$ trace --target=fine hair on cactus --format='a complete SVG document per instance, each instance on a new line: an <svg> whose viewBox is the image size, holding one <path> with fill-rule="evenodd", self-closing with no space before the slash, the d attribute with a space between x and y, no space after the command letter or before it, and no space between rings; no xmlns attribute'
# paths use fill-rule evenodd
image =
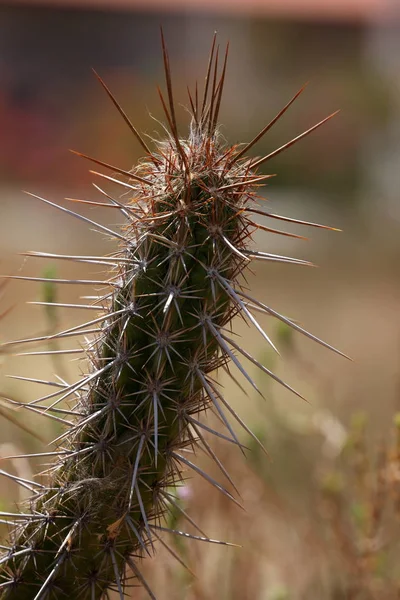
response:
<svg viewBox="0 0 400 600"><path fill-rule="evenodd" d="M49 394L19 406L65 425L64 432L53 441L54 448L39 455L47 462L52 461L39 482L13 478L32 492L29 502L16 513L3 512L0 518L10 526L9 541L0 560L0 588L2 600L37 600L69 598L88 600L107 599L113 590L123 600L140 584L152 599L151 583L141 574L141 561L154 552L159 539L164 545L165 515L178 506L170 487L177 486L191 470L238 504L230 477L213 451L211 439L215 436L244 449L230 421L234 420L256 439L228 402L214 376L217 369L234 365L246 381L263 395L241 362L242 357L294 393L302 396L240 346L231 321L240 314L275 349L274 344L256 319L257 312L272 316L325 347L339 352L248 293L243 277L254 260L305 266L310 262L252 249L252 235L259 229L278 234L300 237L255 223L256 216L327 229L332 228L267 212L260 207L258 188L273 175L259 174L259 167L328 121L332 114L265 157L251 158L247 154L280 118L304 89L300 90L250 143L228 146L217 129L226 72L228 48L221 54L214 35L203 88L188 91L191 117L187 138L178 133L168 53L161 33L167 93L158 90L167 123L163 139L146 143L99 75L95 74L142 148L145 158L129 171L77 153L109 171L111 176L93 171L96 176L124 191L114 197L97 185L100 201L74 200L92 205L112 207L122 224L116 231L42 197L33 197L83 221L118 245L111 254L102 257L26 252L30 256L106 266L109 274L106 280L53 279L54 284L89 284L97 293L79 304L56 304L68 308L87 309L92 316L79 325L48 335L8 342L2 348L88 336L74 352L86 357L86 373L72 385L58 378L51 382L25 377L19 379L49 385ZM193 454L199 446L212 458L230 484L226 488L194 463ZM197 529L196 535L177 531L172 533L211 543L228 543L208 539L185 511L183 516ZM221 431L203 422L203 411L214 413L221 425ZM41 281L50 279L17 275L9 278ZM49 346L42 354L60 353Z"/></svg>

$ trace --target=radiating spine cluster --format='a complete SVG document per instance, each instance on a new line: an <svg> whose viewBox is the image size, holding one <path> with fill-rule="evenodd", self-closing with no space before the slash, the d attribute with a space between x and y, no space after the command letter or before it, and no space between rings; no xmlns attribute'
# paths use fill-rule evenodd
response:
<svg viewBox="0 0 400 600"><path fill-rule="evenodd" d="M195 465L190 452L200 445L217 464L228 481L233 482L207 441L209 435L219 436L242 448L229 420L231 416L251 433L228 403L211 374L232 362L256 390L260 391L239 360L243 356L290 390L294 391L240 346L229 329L233 317L239 314L273 345L253 314L258 311L271 315L325 346L331 347L244 291L239 279L252 259L297 264L311 263L255 250L250 247L252 233L258 228L283 233L254 223L251 214L262 214L271 218L320 227L260 210L257 203L257 187L271 175L257 175L257 167L324 123L327 118L266 157L256 160L244 157L248 150L260 139L296 99L298 93L257 137L244 147L226 147L216 129L226 70L227 51L219 71L219 51L214 37L202 99L197 92L189 95L192 117L188 139L183 139L178 135L167 50L162 39L168 102L159 90L170 133L151 151L99 77L100 81L147 155L133 171L123 171L95 159L89 159L126 177L122 180L96 173L130 191L131 199L123 203L96 186L107 200L94 204L112 206L125 218L125 226L117 232L47 200L41 200L83 220L120 242L117 251L108 257L62 256L33 252L27 254L107 265L111 277L105 282L80 280L74 283L104 284L108 290L88 305L61 305L99 311L99 316L52 336L58 339L84 335L91 336L83 349L89 361L88 375L70 385L60 380L48 383L55 391L23 407L66 424L65 432L55 440L56 450L41 455L57 457L44 483L21 482L34 492L28 508L19 514L3 513L3 519L13 524L10 546L1 559L0 583L1 599L27 600L70 597L91 600L107 598L109 590L117 590L121 599L126 597L128 580L135 578L155 598L139 569L140 559L151 552L163 529L162 516L177 505L169 487L180 482L183 470L191 469L236 503L234 495ZM216 414L226 431L222 434L202 422L201 413L206 409ZM49 341L51 335L10 344ZM200 529L197 537L207 540Z"/></svg>

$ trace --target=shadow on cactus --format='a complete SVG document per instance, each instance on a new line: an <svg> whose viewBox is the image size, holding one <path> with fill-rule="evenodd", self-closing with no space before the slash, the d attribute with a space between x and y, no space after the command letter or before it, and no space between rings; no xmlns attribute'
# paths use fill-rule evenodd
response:
<svg viewBox="0 0 400 600"><path fill-rule="evenodd" d="M187 139L180 137L177 129L168 53L162 36L167 95L159 94L169 128L163 141L154 141L151 150L98 75L98 79L144 151L146 158L130 171L113 167L94 158L84 157L115 173L113 177L94 172L97 176L124 189L131 198L118 200L96 185L103 198L102 202L74 201L111 207L126 221L118 232L43 198L38 199L84 221L120 245L108 257L65 256L29 251L28 256L72 260L107 266L110 277L105 281L53 279L55 283L86 284L100 289L92 304L58 305L87 310L93 316L78 326L54 334L12 342L7 345L37 343L89 335L91 341L73 351L87 356L87 374L72 384L59 380L48 382L50 394L22 406L65 425L65 432L53 441L55 449L40 456L56 458L43 483L20 481L33 491L29 505L20 513L3 513L1 517L12 525L9 548L2 554L0 588L4 599L33 600L68 597L91 600L107 598L113 589L122 600L134 585L143 585L152 599L154 595L140 571L140 560L153 552L158 539L165 533L164 516L179 507L170 487L179 485L185 471L194 471L236 504L235 495L196 466L191 455L200 446L216 463L231 486L231 479L207 440L216 436L244 450L230 422L232 418L251 433L228 403L214 377L215 370L234 364L257 392L262 393L240 362L242 356L288 389L295 391L239 345L230 326L237 314L253 325L270 346L275 347L254 316L258 312L272 316L326 347L333 348L248 294L240 279L253 260L304 266L312 263L251 249L252 235L257 229L297 237L253 222L254 215L317 227L331 228L261 211L257 187L273 175L258 174L258 168L330 119L331 115L267 156L255 160L245 155L301 94L303 87L267 126L249 144L227 147L219 135L217 125L225 78L228 47L221 62L214 36L203 91L188 92L192 118ZM215 413L225 430L223 434L207 425L201 417L204 411ZM175 530L171 533L217 544L226 543L207 538L186 513L185 517L198 531L198 536ZM13 279L44 280L17 276Z"/></svg>

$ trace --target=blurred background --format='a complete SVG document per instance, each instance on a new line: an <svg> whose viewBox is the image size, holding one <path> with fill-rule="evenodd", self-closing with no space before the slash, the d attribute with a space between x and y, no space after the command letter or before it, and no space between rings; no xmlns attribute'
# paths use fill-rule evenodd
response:
<svg viewBox="0 0 400 600"><path fill-rule="evenodd" d="M110 243L81 223L23 194L25 189L66 206L63 197L97 199L88 164L67 151L71 147L128 170L140 156L140 148L96 80L91 69L95 67L141 132L153 137L163 119L155 85L164 85L159 28L162 24L170 53L175 96L181 105L187 104L186 84L203 83L213 31L222 45L230 41L229 63L220 129L229 143L250 141L307 80L310 84L292 108L254 148L254 155L265 155L340 107L341 112L322 128L264 166L264 171L278 174L264 190L265 204L276 213L341 228L341 233L292 227L291 231L310 236L306 242L263 233L255 240L262 249L312 260L321 268L257 265L248 281L254 296L298 322L355 359L352 363L260 317L280 348L283 359L272 355L240 322L236 325L246 347L306 396L309 403L302 402L248 367L267 396L266 401L246 396L221 376L231 403L267 447L270 461L243 431L241 437L250 450L245 457L222 444L218 450L241 493L244 513L195 478L181 491L181 503L209 535L243 545L241 549L213 546L175 538L168 542L196 573L196 580L162 548L154 560L146 560L143 569L159 599L294 600L399 599L400 589L398 514L400 510L400 445L398 412L400 408L400 4L395 0L46 0L0 3L0 271L6 274L67 277L93 276L93 269L22 258L18 253L28 250L90 255L113 251ZM78 323L81 317L62 309L49 312L24 302L52 297L61 302L76 302L85 289L13 282L2 289L0 312L13 308L0 322L1 342ZM80 370L79 362L1 355L1 394L27 402L37 397L40 388L4 377L9 374L45 378L57 373L70 381ZM39 450L58 433L57 426L45 426L34 414L11 411L1 404L0 456ZM22 492L7 482L0 487L1 510L10 509ZM4 468L28 476L39 468L36 462L3 460ZM108 225L119 225L108 211L83 207L82 213ZM188 125L188 113L180 106L178 118L182 133ZM132 598L146 598L140 589L132 591ZM177 513L173 526L185 528Z"/></svg>

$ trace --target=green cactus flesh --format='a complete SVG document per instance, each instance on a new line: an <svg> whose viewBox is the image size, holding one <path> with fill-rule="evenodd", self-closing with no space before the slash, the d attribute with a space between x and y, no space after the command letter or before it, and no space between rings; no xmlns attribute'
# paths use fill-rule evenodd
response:
<svg viewBox="0 0 400 600"><path fill-rule="evenodd" d="M225 413L237 418L210 374L232 360L245 378L258 389L237 358L243 355L290 389L234 341L228 327L236 314L255 325L262 336L271 343L253 315L256 308L281 320L320 343L330 347L262 303L249 297L241 287L239 277L252 259L307 264L298 260L250 250L251 235L258 226L251 220L251 213L258 213L256 186L269 176L256 176L257 166L272 155L258 161L244 157L237 147L226 147L215 130L224 81L226 60L217 78L218 59L214 39L201 109L191 98L192 118L188 140L180 139L177 133L167 51L163 43L169 104L160 95L171 131L151 152L123 113L119 110L146 151L148 156L122 180L112 180L130 190L130 200L124 203L107 195L108 201L127 221L118 233L96 224L97 228L120 240L117 252L98 261L110 265L110 278L103 284L109 288L95 303L101 314L81 326L58 333L58 339L85 332L90 326L98 330L85 347L89 365L88 374L72 385L58 385L55 392L26 407L67 422L66 432L55 441L58 458L49 470L45 486L30 482L35 492L26 512L3 515L13 522L10 547L1 558L0 598L20 600L71 598L93 600L108 597L108 591L115 590L125 599L129 578L135 578L154 597L139 569L140 561L152 549L158 537L158 523L175 502L167 489L180 482L183 470L192 469L235 502L233 495L194 464L186 451L200 445L216 459L203 435L222 435L203 424L201 413L207 409L217 414L227 431L223 436L241 447ZM77 257L78 261L96 261L90 257ZM64 208L57 207L77 217L89 220ZM271 218L290 219L266 213ZM300 136L309 134L323 121ZM291 105L293 98L277 117ZM60 408L65 400L69 408Z"/></svg>

